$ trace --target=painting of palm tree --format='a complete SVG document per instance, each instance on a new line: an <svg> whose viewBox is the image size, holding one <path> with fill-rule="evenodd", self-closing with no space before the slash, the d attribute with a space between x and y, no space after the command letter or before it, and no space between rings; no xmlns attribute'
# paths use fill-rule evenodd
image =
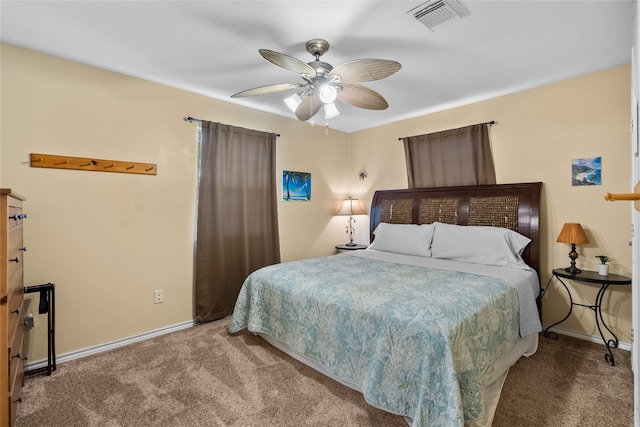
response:
<svg viewBox="0 0 640 427"><path fill-rule="evenodd" d="M311 198L311 174L306 172L283 171L283 183L282 194L283 200L290 201L309 201Z"/></svg>

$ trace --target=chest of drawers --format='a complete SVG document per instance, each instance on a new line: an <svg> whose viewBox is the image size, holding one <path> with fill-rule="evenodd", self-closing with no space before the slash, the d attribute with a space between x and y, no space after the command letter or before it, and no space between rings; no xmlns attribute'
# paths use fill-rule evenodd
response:
<svg viewBox="0 0 640 427"><path fill-rule="evenodd" d="M0 192L0 210L1 214L0 227L0 267L1 271L0 284L0 427L13 426L16 412L16 406L19 401L24 377L24 362L26 358L23 352L24 320L24 301L23 266L26 249L23 243L23 223L26 217L23 211L23 203L26 199L9 189L2 188Z"/></svg>

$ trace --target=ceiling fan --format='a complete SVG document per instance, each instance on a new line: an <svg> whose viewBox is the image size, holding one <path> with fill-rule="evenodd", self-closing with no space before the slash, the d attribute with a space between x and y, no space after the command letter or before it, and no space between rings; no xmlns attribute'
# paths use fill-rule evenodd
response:
<svg viewBox="0 0 640 427"><path fill-rule="evenodd" d="M260 95L296 89L296 93L284 100L294 112L297 118L302 121L310 120L324 105L325 118L329 119L339 114L334 102L336 99L356 107L374 110L383 110L387 108L388 104L384 97L375 91L359 84L383 79L392 75L401 69L401 64L395 61L379 59L360 59L348 61L339 65L334 68L328 63L320 61L320 57L328 51L329 43L323 39L311 39L306 44L306 50L315 57L315 61L306 63L285 54L266 49L259 49L260 55L268 61L286 70L299 74L305 83L278 84L258 87L239 92L231 96L234 98Z"/></svg>

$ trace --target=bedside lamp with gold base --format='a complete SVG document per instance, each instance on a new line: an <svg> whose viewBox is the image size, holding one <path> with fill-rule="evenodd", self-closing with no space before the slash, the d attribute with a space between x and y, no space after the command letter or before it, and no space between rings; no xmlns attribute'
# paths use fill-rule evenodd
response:
<svg viewBox="0 0 640 427"><path fill-rule="evenodd" d="M564 270L572 274L578 274L582 271L576 267L576 259L578 258L578 254L576 251L576 244L588 244L589 241L582 228L579 223L565 223L556 241L560 243L564 243L571 244L571 250L569 253L569 257L571 260L571 265Z"/></svg>

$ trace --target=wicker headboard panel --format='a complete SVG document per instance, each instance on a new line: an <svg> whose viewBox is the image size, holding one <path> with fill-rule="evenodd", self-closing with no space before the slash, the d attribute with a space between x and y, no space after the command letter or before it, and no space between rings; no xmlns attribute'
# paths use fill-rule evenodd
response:
<svg viewBox="0 0 640 427"><path fill-rule="evenodd" d="M532 240L523 254L523 259L539 273L540 253L540 244L539 221L541 182L527 183L412 189L376 191L373 197L370 218L371 242L374 238L373 231L380 222L403 224L420 224L438 222L462 225L477 225L502 227L514 230L528 237Z"/></svg>

